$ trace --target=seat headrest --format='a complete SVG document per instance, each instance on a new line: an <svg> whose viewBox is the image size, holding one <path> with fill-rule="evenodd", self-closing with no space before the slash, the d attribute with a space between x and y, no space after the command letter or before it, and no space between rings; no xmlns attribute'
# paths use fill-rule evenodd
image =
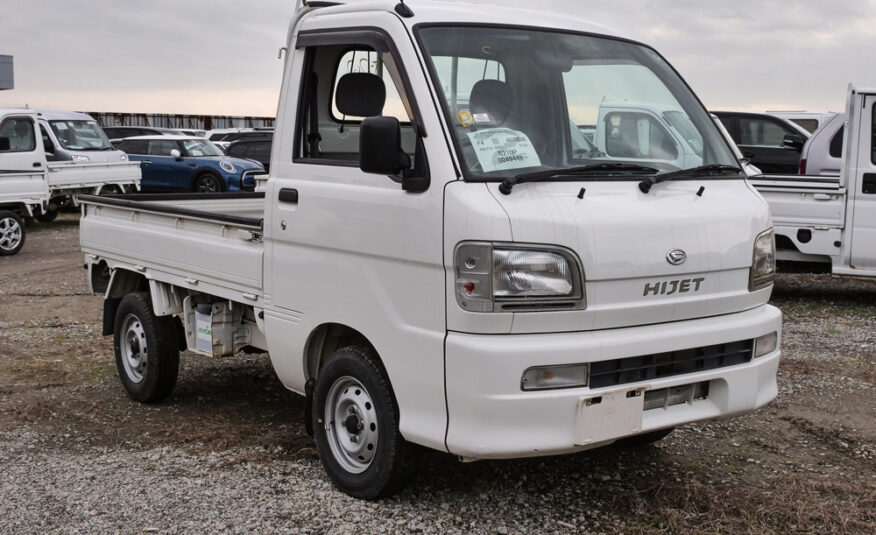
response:
<svg viewBox="0 0 876 535"><path fill-rule="evenodd" d="M382 113L386 98L386 90L384 82L380 76L370 73L349 73L342 76L338 81L335 98L338 110L345 115L359 117L368 117L377 116Z"/></svg>
<svg viewBox="0 0 876 535"><path fill-rule="evenodd" d="M472 115L483 114L488 114L490 124L498 125L504 123L511 111L513 103L513 96L511 88L507 83L496 80L481 80L473 86L470 96L470 106Z"/></svg>

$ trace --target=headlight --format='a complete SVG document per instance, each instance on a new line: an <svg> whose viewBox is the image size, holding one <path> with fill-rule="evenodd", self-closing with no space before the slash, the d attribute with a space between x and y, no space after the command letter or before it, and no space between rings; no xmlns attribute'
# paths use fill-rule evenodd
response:
<svg viewBox="0 0 876 535"><path fill-rule="evenodd" d="M752 266L750 270L749 291L755 291L769 286L774 282L776 268L775 251L775 242L773 229L769 229L759 235L755 241L754 245Z"/></svg>
<svg viewBox="0 0 876 535"><path fill-rule="evenodd" d="M86 156L82 155L73 155L72 160L72 161L77 162L90 162L90 158Z"/></svg>
<svg viewBox="0 0 876 535"><path fill-rule="evenodd" d="M126 154L122 154L120 157L121 162L122 161L126 161L128 160L128 156Z"/></svg>
<svg viewBox="0 0 876 535"><path fill-rule="evenodd" d="M584 308L583 283L580 266L574 254L567 250L554 247L516 247L486 243L464 243L457 247L455 258L457 301L464 310L475 312L490 312L503 310Z"/></svg>
<svg viewBox="0 0 876 535"><path fill-rule="evenodd" d="M235 173L236 169L232 163L226 160L222 160L221 162L220 160L220 167L225 171L228 173Z"/></svg>

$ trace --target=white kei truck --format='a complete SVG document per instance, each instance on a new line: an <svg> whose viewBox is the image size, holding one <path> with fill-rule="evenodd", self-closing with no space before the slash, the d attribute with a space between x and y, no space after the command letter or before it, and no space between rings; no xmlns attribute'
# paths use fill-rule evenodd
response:
<svg viewBox="0 0 876 535"><path fill-rule="evenodd" d="M96 194L110 190L115 192L138 191L141 175L139 163L123 160L111 162L89 163L73 161L48 161L37 113L29 109L0 109L0 256L10 256L18 253L24 245L26 236L24 219L34 217L44 221L52 221L57 214L56 202L60 199L70 200L74 205L78 204L78 196L82 194Z"/></svg>
<svg viewBox="0 0 876 535"><path fill-rule="evenodd" d="M678 74L654 49L612 29L563 16L505 7L485 9L464 3L371 1L343 4L312 2L298 10L290 24L269 176L260 193L82 197L81 242L93 291L104 295L103 331L113 337L118 376L131 398L146 403L165 399L175 386L181 349L217 358L242 352L266 352L285 387L305 396L305 420L330 479L345 493L368 500L386 496L402 487L416 444L455 455L464 461L570 454L628 439L642 443L661 439L677 425L750 413L776 397L782 314L769 304L775 270L773 233L766 202L743 177L731 150L703 106ZM704 142L697 167L680 168L634 139L640 158L626 161L591 149L572 150L574 124L594 124L603 100L644 102L683 113Z"/></svg>
<svg viewBox="0 0 876 535"><path fill-rule="evenodd" d="M769 203L775 227L778 260L828 265L832 274L861 277L876 277L876 88L861 88L849 86L847 99L840 176L766 176L752 178L752 183Z"/></svg>

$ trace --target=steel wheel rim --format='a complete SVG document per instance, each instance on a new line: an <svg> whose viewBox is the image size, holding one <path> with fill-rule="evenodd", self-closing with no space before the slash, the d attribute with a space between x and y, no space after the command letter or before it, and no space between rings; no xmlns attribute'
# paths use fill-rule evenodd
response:
<svg viewBox="0 0 876 535"><path fill-rule="evenodd" d="M148 357L148 351L145 331L139 318L135 314L130 314L125 317L122 326L122 339L120 342L121 360L126 374L131 381L135 383L139 383L143 381L146 373Z"/></svg>
<svg viewBox="0 0 876 535"><path fill-rule="evenodd" d="M327 396L324 409L325 430L333 458L349 473L358 474L367 470L373 461L378 444L379 432L377 415L372 398L361 382L351 376L345 376L336 380L332 385Z"/></svg>
<svg viewBox="0 0 876 535"><path fill-rule="evenodd" d="M15 218L11 217L6 217L1 219L0 220L0 249L7 251L11 251L16 249L21 244L23 235L21 226Z"/></svg>
<svg viewBox="0 0 876 535"><path fill-rule="evenodd" d="M199 179L199 186L198 188L200 192L211 193L218 192L219 188L217 179L215 177L207 175Z"/></svg>

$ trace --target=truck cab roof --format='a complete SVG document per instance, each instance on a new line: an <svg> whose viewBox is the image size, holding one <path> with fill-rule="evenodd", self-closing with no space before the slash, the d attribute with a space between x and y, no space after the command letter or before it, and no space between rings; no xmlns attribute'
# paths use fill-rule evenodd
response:
<svg viewBox="0 0 876 535"><path fill-rule="evenodd" d="M447 0L434 1L420 0L408 0L403 3L415 14L407 19L414 24L472 24L502 26L519 26L540 27L553 30L567 30L639 42L632 34L623 30L576 17L568 12L551 12L544 9L530 9L521 7L493 6L486 11L483 5L471 2ZM289 37L293 37L295 28L301 17L311 18L344 13L375 12L396 12L397 0L373 0L357 1L353 0L326 7L303 6L290 25Z"/></svg>

